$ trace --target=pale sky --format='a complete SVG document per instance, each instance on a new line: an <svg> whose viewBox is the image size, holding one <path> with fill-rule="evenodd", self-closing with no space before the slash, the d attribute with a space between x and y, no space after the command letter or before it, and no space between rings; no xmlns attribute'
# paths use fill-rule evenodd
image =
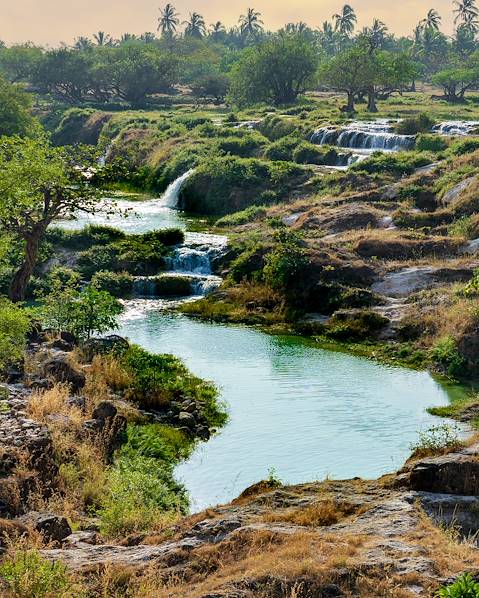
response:
<svg viewBox="0 0 479 598"><path fill-rule="evenodd" d="M0 0L0 38L8 44L27 41L43 44L55 45L62 41L68 43L80 35L89 35L101 29L117 37L125 32L138 33L156 30L158 7L166 4L164 0ZM220 20L228 26L234 25L250 5L261 12L267 28L276 29L288 22L304 21L315 28L344 5L344 0L244 0L240 2L204 0L172 0L183 20L189 12L195 10L204 16L207 24ZM452 26L452 0L350 0L349 2L357 12L360 26L370 24L375 17L384 21L396 34L409 34L417 22L432 8L436 8L443 17L443 30L450 34Z"/></svg>

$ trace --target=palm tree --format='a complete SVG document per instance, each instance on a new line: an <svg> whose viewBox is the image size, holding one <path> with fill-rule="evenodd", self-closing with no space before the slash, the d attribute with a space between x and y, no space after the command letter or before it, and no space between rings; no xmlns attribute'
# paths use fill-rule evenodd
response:
<svg viewBox="0 0 479 598"><path fill-rule="evenodd" d="M175 8L171 3L167 3L163 9L160 9L160 16L158 19L158 29L162 35L172 37L176 32L179 25L179 16Z"/></svg>
<svg viewBox="0 0 479 598"><path fill-rule="evenodd" d="M438 31L442 20L442 18L439 14L435 9L430 9L427 14L425 18L421 20L419 24L423 30L427 30L427 29L431 30Z"/></svg>
<svg viewBox="0 0 479 598"><path fill-rule="evenodd" d="M288 33L297 34L301 35L307 32L309 29L308 25L305 22L302 21L295 23L288 23L285 27L285 31Z"/></svg>
<svg viewBox="0 0 479 598"><path fill-rule="evenodd" d="M150 32L146 32L142 34L141 34L139 38L139 39L145 43L150 43L154 42L156 38L154 33Z"/></svg>
<svg viewBox="0 0 479 598"><path fill-rule="evenodd" d="M248 8L246 14L240 16L239 22L240 30L243 35L250 35L255 38L262 33L263 29L263 22L260 18L262 13L257 12L252 8Z"/></svg>
<svg viewBox="0 0 479 598"><path fill-rule="evenodd" d="M112 41L112 40L111 36L107 34L103 31L99 31L93 35L93 37L95 41L97 46L106 46L111 45Z"/></svg>
<svg viewBox="0 0 479 598"><path fill-rule="evenodd" d="M357 21L357 17L354 10L351 6L346 4L343 8L341 12L332 16L335 21L335 30L343 35L349 36L354 30Z"/></svg>
<svg viewBox="0 0 479 598"><path fill-rule="evenodd" d="M319 32L319 38L320 44L323 49L327 55L331 56L336 52L339 42L338 38L338 34L334 30L333 25L328 21L324 21Z"/></svg>
<svg viewBox="0 0 479 598"><path fill-rule="evenodd" d="M125 33L120 37L119 42L120 44L129 42L134 40L137 39L136 35L129 33Z"/></svg>
<svg viewBox="0 0 479 598"><path fill-rule="evenodd" d="M74 47L79 50L87 50L91 48L93 44L89 38L82 36L78 38L77 38L75 42Z"/></svg>
<svg viewBox="0 0 479 598"><path fill-rule="evenodd" d="M194 12L189 14L189 20L184 22L186 26L184 34L187 37L192 37L200 39L205 35L206 31L206 27L204 19L199 13Z"/></svg>
<svg viewBox="0 0 479 598"><path fill-rule="evenodd" d="M214 41L219 41L223 39L226 33L226 30L223 24L219 21L218 21L210 25L209 34L210 38Z"/></svg>
<svg viewBox="0 0 479 598"><path fill-rule="evenodd" d="M455 15L454 24L469 29L476 34L479 28L479 11L476 4L476 0L455 0L453 4L457 7L454 10Z"/></svg>
<svg viewBox="0 0 479 598"><path fill-rule="evenodd" d="M366 37L373 48L379 48L383 43L387 33L388 29L386 25L381 21L375 18L371 27L365 27L363 30L363 35Z"/></svg>

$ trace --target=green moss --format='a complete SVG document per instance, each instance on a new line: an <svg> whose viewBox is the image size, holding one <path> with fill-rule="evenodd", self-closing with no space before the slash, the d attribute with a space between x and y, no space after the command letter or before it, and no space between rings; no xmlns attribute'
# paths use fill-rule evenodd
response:
<svg viewBox="0 0 479 598"><path fill-rule="evenodd" d="M374 153L371 157L364 161L353 165L351 168L356 171L362 171L370 174L377 173L382 173L386 172L398 175L412 174L416 168L428 165L433 162L433 158L425 153L413 152L400 152L396 153Z"/></svg>

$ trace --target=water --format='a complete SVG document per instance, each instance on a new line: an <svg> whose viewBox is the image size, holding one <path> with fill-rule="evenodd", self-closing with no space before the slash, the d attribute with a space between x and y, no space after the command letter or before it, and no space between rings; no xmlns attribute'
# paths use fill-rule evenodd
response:
<svg viewBox="0 0 479 598"><path fill-rule="evenodd" d="M178 206L179 200L179 196L182 188L187 179L191 177L194 172L194 169L191 169L171 183L163 195L161 200L163 205L169 208L176 209Z"/></svg>
<svg viewBox="0 0 479 598"><path fill-rule="evenodd" d="M396 151L412 149L415 144L415 136L411 135L398 135L393 132L393 127L390 121L380 120L368 122L358 121L349 124L342 128L330 127L324 127L315 132L311 138L311 142L320 145L329 145L358 150L367 151L370 153L374 151Z"/></svg>
<svg viewBox="0 0 479 598"><path fill-rule="evenodd" d="M330 476L334 478L374 477L399 467L408 456L410 443L416 440L418 431L426 429L440 421L424 412L427 406L447 404L447 393L428 373L388 367L345 354L322 350L303 340L288 336L272 336L244 327L205 323L163 313L160 304L150 301L129 303L119 332L152 352L169 352L179 356L195 374L214 381L221 388L221 398L227 403L230 417L228 425L207 443L202 443L190 459L178 467L176 474L189 490L194 511L233 499L246 487L266 477L272 467L283 481L291 483L305 482Z"/></svg>
<svg viewBox="0 0 479 598"><path fill-rule="evenodd" d="M467 136L472 134L478 129L479 125L479 121L447 121L436 125L433 127L433 131L441 135L452 136Z"/></svg>

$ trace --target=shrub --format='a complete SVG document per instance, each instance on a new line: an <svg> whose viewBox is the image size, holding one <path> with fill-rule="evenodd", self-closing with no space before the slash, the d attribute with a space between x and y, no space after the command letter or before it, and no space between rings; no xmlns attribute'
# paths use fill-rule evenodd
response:
<svg viewBox="0 0 479 598"><path fill-rule="evenodd" d="M46 241L56 245L76 250L89 248L93 245L98 245L105 246L117 241L125 238L126 234L122 231L113 227L100 225L87 225L81 230L69 230L53 227L48 229L46 235Z"/></svg>
<svg viewBox="0 0 479 598"><path fill-rule="evenodd" d="M217 145L217 149L221 152L245 158L257 156L268 141L263 136L257 133L250 133L249 135L241 137L236 137L232 136L218 140Z"/></svg>
<svg viewBox="0 0 479 598"><path fill-rule="evenodd" d="M448 145L445 139L437 135L427 134L420 134L416 141L416 149L419 151L423 151L440 152L446 149Z"/></svg>
<svg viewBox="0 0 479 598"><path fill-rule="evenodd" d="M399 134L406 135L414 135L420 133L425 133L430 131L436 122L431 117L426 114L422 113L422 114L405 119L397 123L395 127L395 131Z"/></svg>
<svg viewBox="0 0 479 598"><path fill-rule="evenodd" d="M275 115L268 115L264 120L259 123L257 129L266 137L271 141L275 141L283 137L290 135L296 131L297 127L294 122L288 119L281 118Z"/></svg>
<svg viewBox="0 0 479 598"><path fill-rule="evenodd" d="M415 443L411 444L411 449L415 457L421 457L429 455L457 449L461 446L458 435L459 429L458 425L442 424L441 425L433 427L419 434L419 440Z"/></svg>
<svg viewBox="0 0 479 598"><path fill-rule="evenodd" d="M466 573L457 578L455 582L447 586L440 588L436 594L437 598L479 598L479 584L470 574Z"/></svg>
<svg viewBox="0 0 479 598"><path fill-rule="evenodd" d="M31 319L28 311L4 298L0 298L0 374L3 373L8 366L14 365L21 361L26 342L26 337L31 325Z"/></svg>
<svg viewBox="0 0 479 598"><path fill-rule="evenodd" d="M93 287L101 291L106 291L115 297L120 298L128 296L132 294L134 278L127 272L98 271L92 278L91 283Z"/></svg>
<svg viewBox="0 0 479 598"><path fill-rule="evenodd" d="M270 144L265 150L264 157L270 160L281 161L292 161L294 151L300 142L300 138L293 136L286 136Z"/></svg>
<svg viewBox="0 0 479 598"><path fill-rule="evenodd" d="M354 164L350 169L356 171L364 171L370 174L377 173L389 173L399 175L412 174L416 168L430 164L433 160L423 153L407 152L400 152L396 153L374 153L371 157L364 161Z"/></svg>
<svg viewBox="0 0 479 598"><path fill-rule="evenodd" d="M465 373L466 361L463 356L459 353L456 341L450 336L445 336L439 340L430 352L431 357L438 367L448 375L454 377Z"/></svg>
<svg viewBox="0 0 479 598"><path fill-rule="evenodd" d="M477 221L477 217L469 216L464 216L451 223L448 228L448 232L450 236L459 237L463 237L467 239L473 239L476 237L478 225Z"/></svg>
<svg viewBox="0 0 479 598"><path fill-rule="evenodd" d="M301 237L296 233L286 230L279 230L274 234L278 245L266 257L263 271L264 281L274 289L286 289L296 282L298 277L309 264L309 258L305 250L301 245Z"/></svg>
<svg viewBox="0 0 479 598"><path fill-rule="evenodd" d="M351 341L368 339L376 335L378 331L382 329L388 323L388 319L372 311L365 310L358 313L352 318L348 315L337 314L332 317L328 324L325 334L328 337L340 341Z"/></svg>
<svg viewBox="0 0 479 598"><path fill-rule="evenodd" d="M250 206L244 210L225 216L221 218L216 222L216 226L232 226L245 224L257 220L266 214L266 206Z"/></svg>
<svg viewBox="0 0 479 598"><path fill-rule="evenodd" d="M174 467L180 460L188 457L193 443L181 432L172 428L156 424L140 426L129 424L127 431L127 438L119 453L109 476L108 491L99 511L102 533L113 537L136 532L144 532L177 516L186 513L188 505L187 495L184 487L175 480L173 473Z"/></svg>
<svg viewBox="0 0 479 598"><path fill-rule="evenodd" d="M89 279L98 271L114 271L118 269L118 264L117 251L112 245L102 246L95 245L78 254L77 267L82 276Z"/></svg>
<svg viewBox="0 0 479 598"><path fill-rule="evenodd" d="M465 140L459 140L454 142L450 147L449 152L454 155L458 156L471 153L479 149L479 139L467 139Z"/></svg>
<svg viewBox="0 0 479 598"><path fill-rule="evenodd" d="M0 565L0 575L6 582L9 589L16 598L47 598L54 596L59 598L74 594L71 577L66 566L57 562L52 562L44 558L36 550L17 551Z"/></svg>

